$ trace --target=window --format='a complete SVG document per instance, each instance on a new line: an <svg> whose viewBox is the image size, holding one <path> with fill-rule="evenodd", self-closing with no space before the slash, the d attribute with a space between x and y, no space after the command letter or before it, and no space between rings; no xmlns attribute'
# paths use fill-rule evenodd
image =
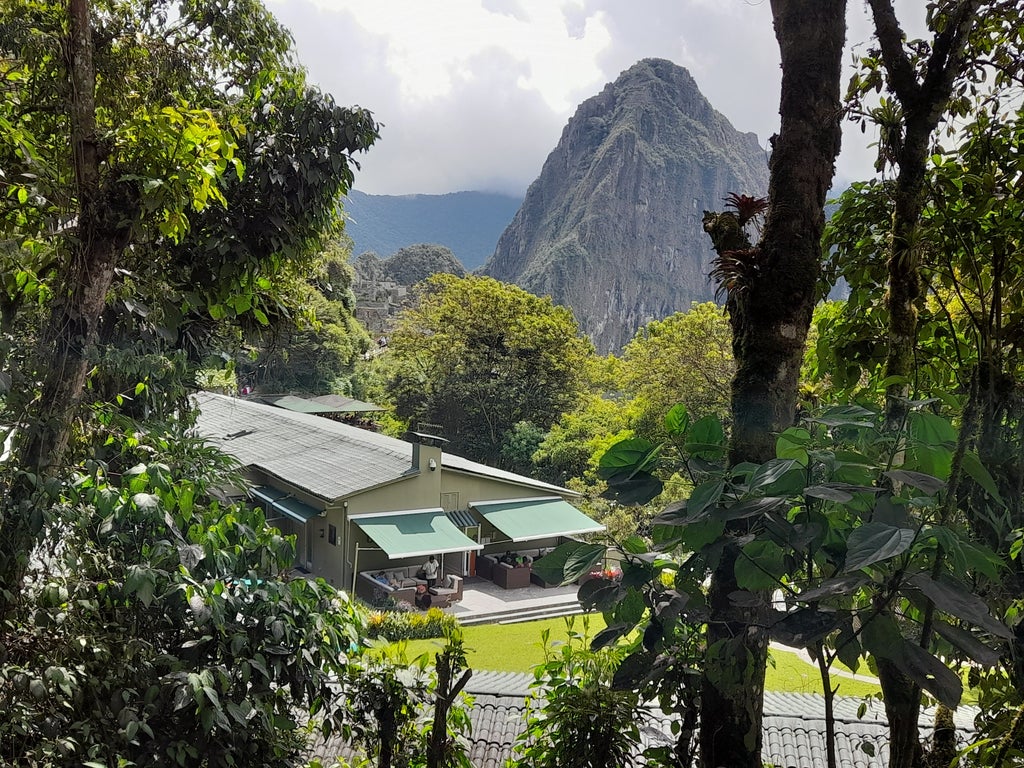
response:
<svg viewBox="0 0 1024 768"><path fill-rule="evenodd" d="M331 524L330 523L328 531L328 540L330 545L337 546L337 529L335 525Z"/></svg>

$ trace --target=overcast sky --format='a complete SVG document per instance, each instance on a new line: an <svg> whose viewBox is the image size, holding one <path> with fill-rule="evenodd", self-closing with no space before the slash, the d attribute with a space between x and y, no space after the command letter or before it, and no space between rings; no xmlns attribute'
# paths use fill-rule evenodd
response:
<svg viewBox="0 0 1024 768"><path fill-rule="evenodd" d="M767 0L267 0L269 9L293 32L300 61L309 69L312 80L342 104L369 108L384 125L380 141L362 159L354 188L372 194L442 193L464 190L495 191L521 195L537 175L576 107L643 57L666 58L688 69L709 101L739 130L756 133L763 146L778 127L779 57ZM871 136L847 128L837 174L845 180L862 177L871 170ZM863 0L849 0L846 62L854 45L861 51L869 37L869 15ZM910 28L922 29L922 0L901 0L896 7L917 8L916 14L902 13L901 20Z"/></svg>

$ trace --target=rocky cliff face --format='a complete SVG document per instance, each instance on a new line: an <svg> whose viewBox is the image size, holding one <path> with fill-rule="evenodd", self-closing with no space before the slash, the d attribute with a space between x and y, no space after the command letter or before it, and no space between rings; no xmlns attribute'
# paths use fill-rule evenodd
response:
<svg viewBox="0 0 1024 768"><path fill-rule="evenodd" d="M483 272L572 308L581 327L603 352L619 350L646 321L688 309L692 302L712 299L714 290L706 278L713 250L700 222L704 210L722 210L727 194L765 195L768 181L767 157L754 134L737 132L706 100L686 70L666 60L648 59L634 65L596 96L584 102L570 120L511 224L505 231Z"/></svg>

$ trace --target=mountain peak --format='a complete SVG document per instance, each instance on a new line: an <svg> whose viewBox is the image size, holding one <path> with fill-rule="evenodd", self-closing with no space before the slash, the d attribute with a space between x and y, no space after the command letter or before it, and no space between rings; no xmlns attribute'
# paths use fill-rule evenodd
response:
<svg viewBox="0 0 1024 768"><path fill-rule="evenodd" d="M712 299L713 291L706 278L712 251L701 224L702 211L720 208L728 193L763 195L767 188L767 159L755 136L738 132L703 96L693 78L684 68L664 59L644 59L626 70L597 95L583 102L569 122L483 272L571 307L583 329L603 352L620 349L638 328L650 320L688 309L692 302Z"/></svg>

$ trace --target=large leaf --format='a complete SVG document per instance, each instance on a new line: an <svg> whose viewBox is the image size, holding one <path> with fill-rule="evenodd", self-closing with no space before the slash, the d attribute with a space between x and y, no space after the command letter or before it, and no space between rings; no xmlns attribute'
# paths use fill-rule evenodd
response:
<svg viewBox="0 0 1024 768"><path fill-rule="evenodd" d="M856 494L880 494L884 489L874 487L841 482L831 482L807 487L804 491L805 496L846 504L853 500Z"/></svg>
<svg viewBox="0 0 1024 768"><path fill-rule="evenodd" d="M601 456L598 462L598 474L604 479L622 473L629 475L641 471L651 469L656 462L661 446L652 443L642 438L628 438L611 445Z"/></svg>
<svg viewBox="0 0 1024 768"><path fill-rule="evenodd" d="M680 403L673 406L665 416L665 426L667 434L671 436L681 436L686 432L690 424L690 419L685 405Z"/></svg>
<svg viewBox="0 0 1024 768"><path fill-rule="evenodd" d="M619 639L629 633L633 629L633 625L621 624L614 624L607 627L596 635L591 643L591 648L595 650L605 647L614 643Z"/></svg>
<svg viewBox="0 0 1024 768"><path fill-rule="evenodd" d="M911 577L910 583L928 597L940 611L969 622L998 637L1010 640L1014 634L1008 627L991 616L987 605L981 598L950 578L943 577L938 580L932 579L929 575L921 573Z"/></svg>
<svg viewBox="0 0 1024 768"><path fill-rule="evenodd" d="M625 593L617 581L601 577L588 580L579 589L577 598L583 609L604 611L612 609Z"/></svg>
<svg viewBox="0 0 1024 768"><path fill-rule="evenodd" d="M836 629L839 625L841 618L833 614L809 608L804 608L785 614L771 624L769 631L773 640L792 647L808 648Z"/></svg>
<svg viewBox="0 0 1024 768"><path fill-rule="evenodd" d="M737 559L734 571L737 584L740 588L750 590L764 590L778 588L778 582L785 570L784 551L772 541L753 541L742 548L742 556Z"/></svg>
<svg viewBox="0 0 1024 768"><path fill-rule="evenodd" d="M854 427L869 428L873 427L876 413L859 406L847 405L828 408L821 416L807 420L813 423L819 423L827 426L836 427L850 426Z"/></svg>
<svg viewBox="0 0 1024 768"><path fill-rule="evenodd" d="M962 651L975 661L987 667L992 667L998 664L1001 655L999 651L990 647L975 637L968 631L940 620L936 620L934 624L936 632L954 646Z"/></svg>
<svg viewBox="0 0 1024 768"><path fill-rule="evenodd" d="M773 496L748 499L715 510L713 514L714 519L728 521L764 515L777 509L788 502L788 498Z"/></svg>
<svg viewBox="0 0 1024 768"><path fill-rule="evenodd" d="M833 596L853 594L868 581L867 577L861 574L854 574L826 580L817 587L798 594L799 601L810 602Z"/></svg>
<svg viewBox="0 0 1024 768"><path fill-rule="evenodd" d="M795 469L799 470L802 478L803 474L803 468L795 459L773 459L761 465L754 473L749 480L749 487L752 491L768 487L780 480Z"/></svg>
<svg viewBox="0 0 1024 768"><path fill-rule="evenodd" d="M603 558L606 550L604 546L572 541L560 545L533 564L533 572L549 585L565 585L590 572L591 568Z"/></svg>
<svg viewBox="0 0 1024 768"><path fill-rule="evenodd" d="M723 480L705 482L695 488L686 503L687 513L685 523L696 522L707 517L711 509L721 497L725 487Z"/></svg>
<svg viewBox="0 0 1024 768"><path fill-rule="evenodd" d="M645 471L635 472L623 471L606 478L607 490L603 495L608 498L613 499L624 505L645 504L657 497L663 491L663 484L661 480Z"/></svg>
<svg viewBox="0 0 1024 768"><path fill-rule="evenodd" d="M628 589L613 610L612 614L615 624L629 625L630 629L638 624L643 617L646 610L646 605L641 594L636 589Z"/></svg>
<svg viewBox="0 0 1024 768"><path fill-rule="evenodd" d="M776 457L780 459L791 459L806 467L808 463L808 452L807 447L810 443L811 437L809 431L803 428L790 427L780 434L776 442Z"/></svg>
<svg viewBox="0 0 1024 768"><path fill-rule="evenodd" d="M905 470L892 470L884 473L884 475L895 481L912 487L922 491L929 496L933 496L946 487L945 482L936 477L924 473Z"/></svg>
<svg viewBox="0 0 1024 768"><path fill-rule="evenodd" d="M690 428L684 449L688 454L706 459L714 460L720 458L725 452L725 441L724 430L720 421L715 416L706 416L693 424Z"/></svg>
<svg viewBox="0 0 1024 768"><path fill-rule="evenodd" d="M611 686L615 690L635 690L639 685L658 673L660 665L656 664L657 658L655 654L644 648L639 648L624 659L615 670Z"/></svg>
<svg viewBox="0 0 1024 768"><path fill-rule="evenodd" d="M923 689L926 690L947 707L954 709L959 705L963 691L962 680L942 662L914 643L903 640L898 657L894 660L899 667L903 671Z"/></svg>
<svg viewBox="0 0 1024 768"><path fill-rule="evenodd" d="M855 529L850 535L847 541L847 552L844 572L859 570L873 564L893 558L907 550L914 540L915 530L895 527L871 521Z"/></svg>

